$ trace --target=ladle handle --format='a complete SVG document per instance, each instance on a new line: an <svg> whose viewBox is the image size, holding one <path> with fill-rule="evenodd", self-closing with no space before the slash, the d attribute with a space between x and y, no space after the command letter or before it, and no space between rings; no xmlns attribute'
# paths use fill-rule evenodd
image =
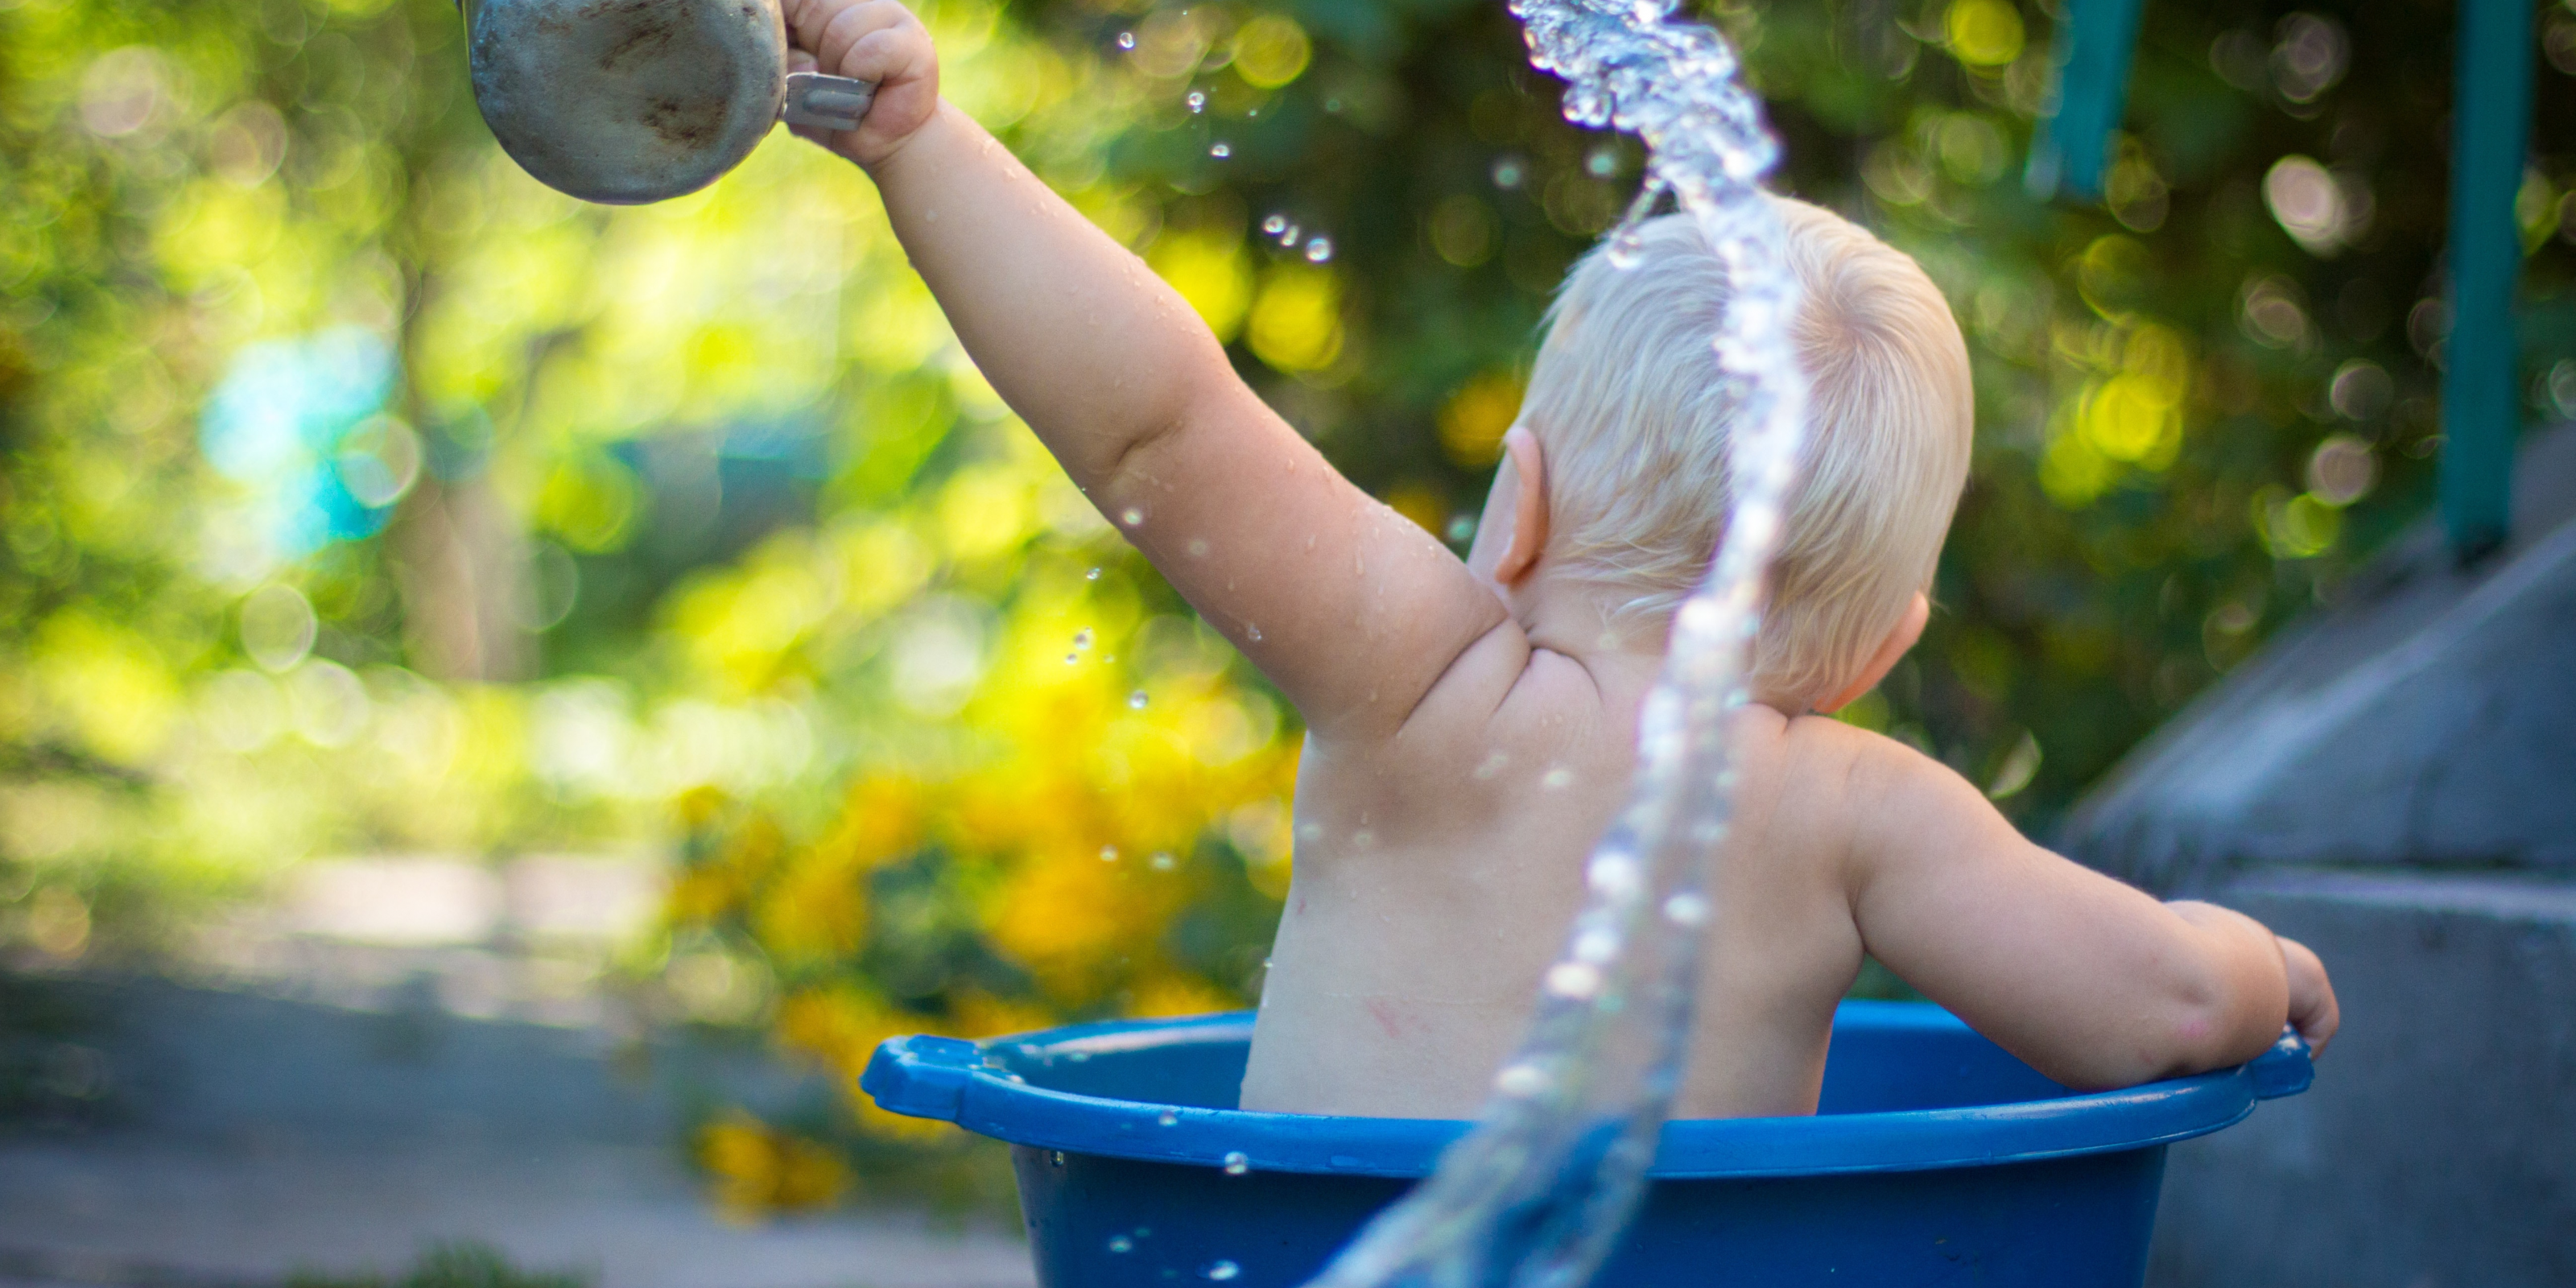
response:
<svg viewBox="0 0 2576 1288"><path fill-rule="evenodd" d="M780 119L791 126L843 131L856 129L872 105L876 85L872 82L811 72L796 72L786 76L786 91Z"/></svg>

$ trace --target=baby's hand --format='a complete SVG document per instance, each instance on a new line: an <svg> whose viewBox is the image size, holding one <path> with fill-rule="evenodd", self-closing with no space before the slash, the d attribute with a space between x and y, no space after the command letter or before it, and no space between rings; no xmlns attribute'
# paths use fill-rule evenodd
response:
<svg viewBox="0 0 2576 1288"><path fill-rule="evenodd" d="M2320 959L2303 944L2285 937L2275 936L2281 951L2288 984L2288 1020L2315 1053L2321 1053L2339 1026L2339 1008L2329 979Z"/></svg>
<svg viewBox="0 0 2576 1288"><path fill-rule="evenodd" d="M897 0L783 0L793 71L813 71L872 82L877 86L872 106L855 131L828 131L799 128L796 132L865 166L874 166L899 150L934 114L938 101L938 62L930 36L918 19Z"/></svg>

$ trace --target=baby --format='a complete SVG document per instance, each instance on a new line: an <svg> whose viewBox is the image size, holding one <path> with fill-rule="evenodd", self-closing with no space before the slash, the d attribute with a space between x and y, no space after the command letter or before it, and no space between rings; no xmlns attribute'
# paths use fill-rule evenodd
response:
<svg viewBox="0 0 2576 1288"><path fill-rule="evenodd" d="M1466 560L1352 485L1245 385L1191 308L939 95L932 41L897 0L786 0L800 65L881 83L862 128L819 139L872 174L897 233L979 367L1105 515L1298 706L1308 728L1295 803L1296 861L1241 1094L1244 1109L1373 1116L1469 1117L1520 1034L1581 897L1581 863L1627 791L1641 703L1663 660L1669 615L1705 567L1725 508L1728 408L1710 347L1728 285L1691 220L1656 220L1632 269L1587 256L1564 287ZM1834 1009L1869 954L2045 1074L2078 1089L2118 1086L2250 1059L2290 1021L2320 1046L2336 1027L2335 1000L2315 955L2240 915L2204 903L2164 903L2031 845L1961 776L1906 746L1826 717L1879 682L1925 627L1929 578L1968 467L1972 402L1965 347L1943 300L1914 262L1829 212L1777 201L1804 296L1793 338L1812 383L1810 445L1753 664L1754 698L1736 721L1737 823L1716 870L1699 1024L1678 1115L1804 1115L1816 1109Z"/></svg>

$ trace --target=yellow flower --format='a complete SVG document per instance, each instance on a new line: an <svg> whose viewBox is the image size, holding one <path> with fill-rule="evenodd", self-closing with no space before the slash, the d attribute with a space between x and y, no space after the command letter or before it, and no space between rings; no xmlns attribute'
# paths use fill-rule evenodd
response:
<svg viewBox="0 0 2576 1288"><path fill-rule="evenodd" d="M945 1135L950 1129L946 1123L894 1114L877 1107L858 1087L856 1081L880 1044L890 1038L937 1031L942 1027L925 1017L891 1009L855 986L837 985L799 991L781 1002L773 1028L773 1040L792 1054L799 1055L831 1073L851 1103L861 1127L877 1135L924 1140Z"/></svg>
<svg viewBox="0 0 2576 1288"><path fill-rule="evenodd" d="M1524 383L1518 374L1506 371L1483 374L1462 385L1441 408L1436 424L1443 451L1457 464L1474 470L1490 466L1500 459L1502 438L1516 419L1524 393Z"/></svg>
<svg viewBox="0 0 2576 1288"><path fill-rule="evenodd" d="M862 944L867 924L865 872L846 861L817 861L792 864L763 894L753 924L758 940L783 967L824 963L856 953Z"/></svg>
<svg viewBox="0 0 2576 1288"><path fill-rule="evenodd" d="M741 895L741 891L731 872L716 868L701 868L682 872L672 884L666 902L666 914L672 922L682 925L702 925L714 921L733 909Z"/></svg>
<svg viewBox="0 0 2576 1288"><path fill-rule="evenodd" d="M1245 24L1235 37L1233 67L1246 83L1260 89L1275 89L1293 82L1308 67L1312 51L1311 41L1296 21L1279 14L1264 14Z"/></svg>
<svg viewBox="0 0 2576 1288"><path fill-rule="evenodd" d="M2013 62L2021 53L2025 39L2024 25L2017 9L2005 0L1955 0L1946 14L1945 31L1951 50L1962 63L1981 68L2001 66Z"/></svg>
<svg viewBox="0 0 2576 1288"><path fill-rule="evenodd" d="M808 1210L829 1206L848 1188L848 1169L838 1156L820 1144L776 1130L737 1110L701 1129L697 1143L698 1162L713 1175L717 1201L729 1216L748 1221L774 1212Z"/></svg>
<svg viewBox="0 0 2576 1288"><path fill-rule="evenodd" d="M1344 349L1345 335L1341 315L1341 287L1336 277L1327 270L1290 265L1272 272L1250 314L1249 341L1255 355L1274 368L1289 373L1321 370L1332 365Z"/></svg>
<svg viewBox="0 0 2576 1288"><path fill-rule="evenodd" d="M1221 342L1232 340L1238 331L1251 298L1251 268L1238 239L1197 231L1163 235L1146 251L1147 264L1192 306Z"/></svg>
<svg viewBox="0 0 2576 1288"><path fill-rule="evenodd" d="M1196 1015L1239 1009L1241 1001L1198 976L1177 972L1158 972L1137 983L1132 990L1126 1010L1128 1015L1138 1018Z"/></svg>
<svg viewBox="0 0 2576 1288"><path fill-rule="evenodd" d="M1150 856L1122 854L1107 860L1096 850L1051 853L1025 860L1003 888L988 926L993 943L1027 968L1044 992L1063 1003L1078 1004L1100 995L1135 957L1151 953L1183 890L1176 871L1157 871Z"/></svg>

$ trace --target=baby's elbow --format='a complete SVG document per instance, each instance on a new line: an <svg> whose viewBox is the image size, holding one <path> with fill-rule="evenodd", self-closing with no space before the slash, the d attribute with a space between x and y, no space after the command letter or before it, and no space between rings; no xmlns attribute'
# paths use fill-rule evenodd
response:
<svg viewBox="0 0 2576 1288"><path fill-rule="evenodd" d="M2256 980L2216 982L2192 989L2175 999L2158 1021L2158 1042L2165 1056L2154 1077L2180 1077L2243 1063L2264 1052L2279 1034L2287 1012L2286 990Z"/></svg>

